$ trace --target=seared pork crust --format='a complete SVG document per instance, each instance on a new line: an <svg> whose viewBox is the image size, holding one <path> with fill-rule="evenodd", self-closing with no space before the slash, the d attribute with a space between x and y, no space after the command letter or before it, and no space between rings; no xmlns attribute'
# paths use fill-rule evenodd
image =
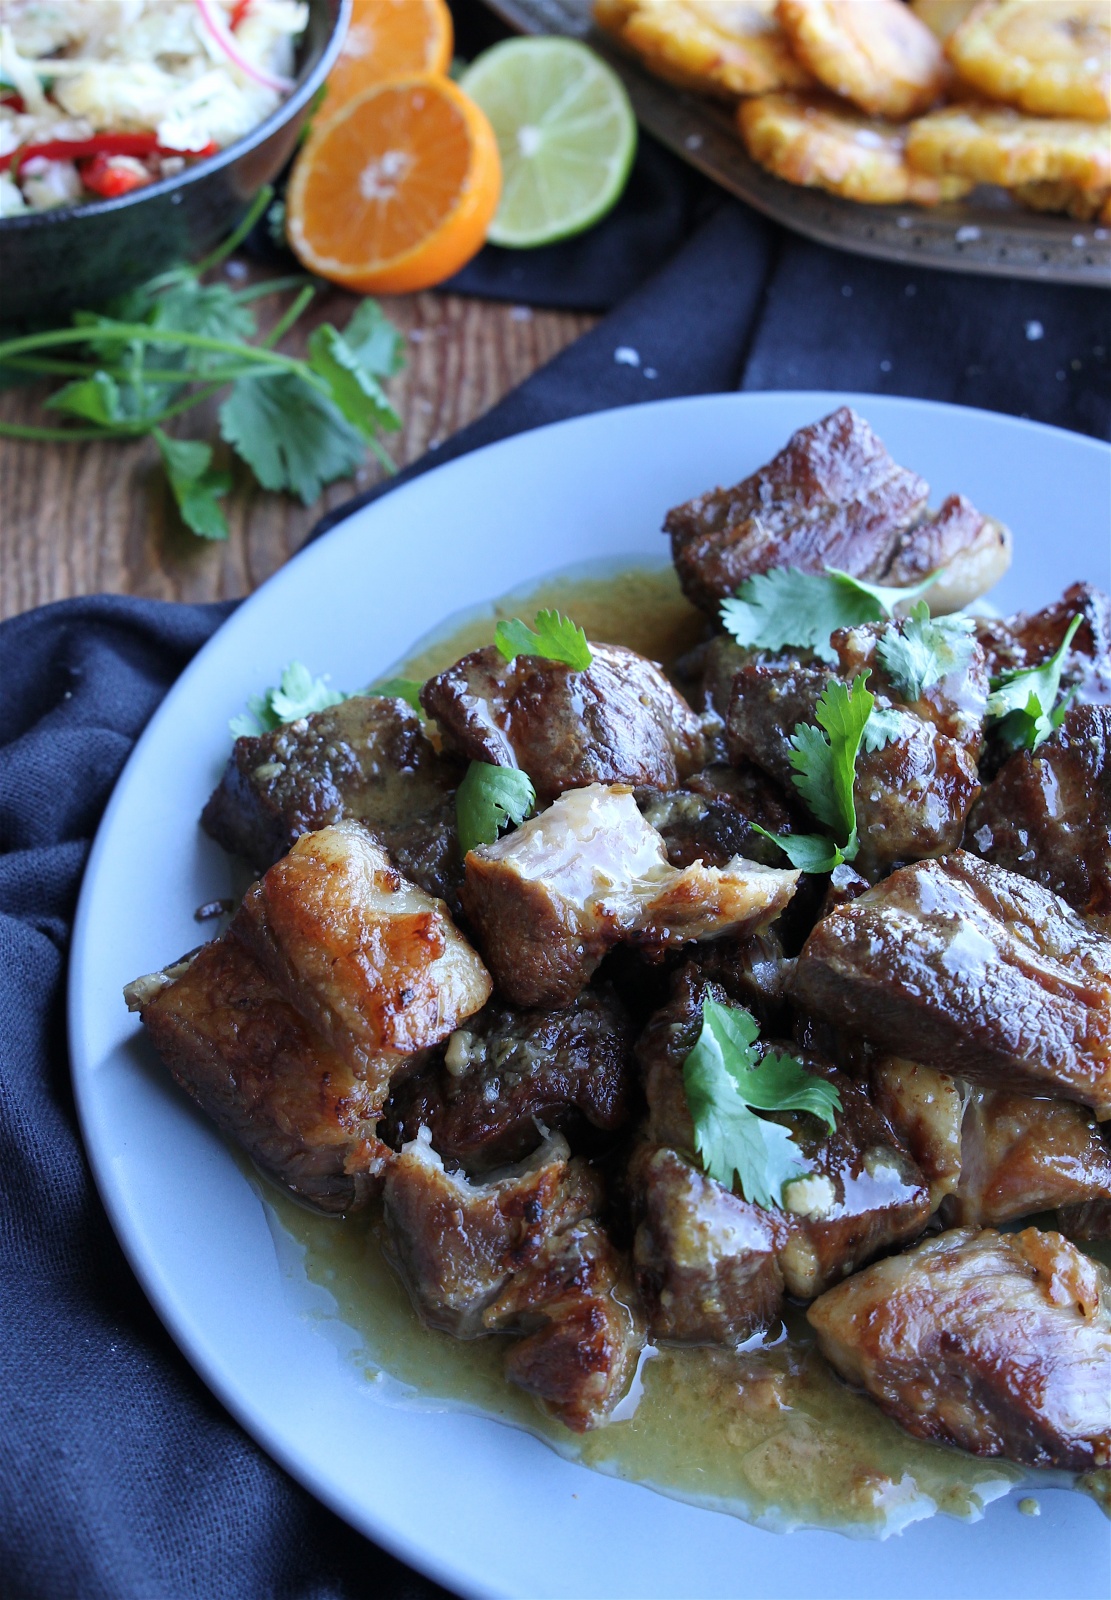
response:
<svg viewBox="0 0 1111 1600"><path fill-rule="evenodd" d="M799 957L792 984L792 997L814 1012L886 1049L988 1085L1077 1100L1103 1117L1111 1115L1111 941L1094 930L1052 892L960 850L940 861L922 862L899 871L816 925Z"/></svg>
<svg viewBox="0 0 1111 1600"><path fill-rule="evenodd" d="M627 1122L632 1112L636 1081L631 1020L612 990L606 987L586 990L563 1011L520 1011L493 1001L454 1033L433 1063L397 1084L384 1112L384 1138L395 1147L412 1140L422 1125L430 1130L434 1149L450 1164L475 1172L522 1159L542 1140L537 1125L575 1132L585 1125L612 1134Z"/></svg>
<svg viewBox="0 0 1111 1600"><path fill-rule="evenodd" d="M604 1423L631 1383L645 1339L644 1324L628 1263L596 1222L584 1221L572 1225L545 1241L535 1260L513 1277L484 1315L484 1326L527 1335L511 1345L505 1360L506 1377L538 1400L572 1430L580 1433Z"/></svg>
<svg viewBox="0 0 1111 1600"><path fill-rule="evenodd" d="M473 1183L463 1174L447 1172L425 1129L391 1161L382 1195L389 1253L424 1321L459 1337L474 1337L486 1331L482 1315L515 1273L534 1263L548 1238L596 1213L602 1200L601 1179L584 1163L571 1159L563 1136L553 1134L527 1162L489 1181Z"/></svg>
<svg viewBox="0 0 1111 1600"><path fill-rule="evenodd" d="M420 696L425 709L436 721L449 745L467 759L525 770L543 803L568 790L596 783L624 783L671 788L705 761L701 722L655 663L620 645L591 644L592 665L579 672L562 663L523 655L508 663L494 645L469 654L425 685Z"/></svg>
<svg viewBox="0 0 1111 1600"><path fill-rule="evenodd" d="M708 492L669 512L663 528L670 535L674 561L685 595L716 618L720 601L733 593L744 579L777 566L792 566L815 573L831 565L863 578L881 578L901 536L924 514L930 487L919 476L897 465L864 419L846 406L795 433L775 459L733 487Z"/></svg>
<svg viewBox="0 0 1111 1600"><path fill-rule="evenodd" d="M1097 918L1111 932L1111 706L1077 706L1068 711L1057 734L1033 752L1022 751L1012 755L982 794L969 817L968 836L978 852L990 861L1044 885L1086 916Z"/></svg>
<svg viewBox="0 0 1111 1600"><path fill-rule="evenodd" d="M710 766L691 776L680 790L638 789L635 798L644 818L662 835L670 864L681 869L700 861L720 869L738 855L774 868L781 865L783 857L777 846L757 831L756 824L770 832L789 833L797 828L797 815L785 802L782 790L750 762L740 768L724 765Z"/></svg>
<svg viewBox="0 0 1111 1600"><path fill-rule="evenodd" d="M1111 1278L1060 1235L1031 1229L1007 1235L990 1230L959 1229L939 1235L865 1270L818 1299L807 1312L824 1354L847 1382L864 1390L908 1432L988 1457L1001 1456L1032 1465L1083 1471L1111 1465Z"/></svg>
<svg viewBox="0 0 1111 1600"><path fill-rule="evenodd" d="M477 955L454 926L445 906L401 877L378 842L357 822L345 821L305 836L246 895L230 928L280 990L366 1081L377 1085L381 1105L400 1058L438 1043L485 1003L492 990L491 978Z"/></svg>
<svg viewBox="0 0 1111 1600"><path fill-rule="evenodd" d="M970 1091L968 1085L937 1069L908 1059L888 1055L872 1064L869 1086L873 1102L905 1145L929 1185L931 1209L936 1210L957 1187L962 1173L962 1124Z"/></svg>
<svg viewBox="0 0 1111 1600"><path fill-rule="evenodd" d="M782 1308L784 1285L776 1255L790 1234L784 1213L755 1206L703 1174L691 1160L670 1148L647 1143L636 1152L629 1176L638 1224L633 1244L638 1289L646 1305L652 1337L679 1342L729 1344L769 1326Z"/></svg>
<svg viewBox="0 0 1111 1600"><path fill-rule="evenodd" d="M135 981L124 993L176 1082L195 1100L223 1134L237 1144L274 1181L322 1211L341 1213L361 1208L378 1191L391 1151L376 1137L377 1092L304 1023L304 1019L269 982L239 943L225 934L170 971Z"/></svg>
<svg viewBox="0 0 1111 1600"><path fill-rule="evenodd" d="M257 871L265 871L302 836L345 818L361 821L393 852L399 844L407 849L410 859L398 865L439 895L454 845L453 828L443 829L441 812L461 774L454 762L438 755L423 733L420 720L403 700L381 696L355 696L340 704L264 734L237 738L222 780L202 811L202 826L221 846L247 860ZM417 820L436 817L435 848L418 876L412 872Z"/></svg>
<svg viewBox="0 0 1111 1600"><path fill-rule="evenodd" d="M961 1126L959 1185L943 1202L942 1215L948 1223L963 1225L995 1225L1059 1207L1111 1200L1111 1154L1093 1117L1080 1106L1066 1101L1036 1098L1007 1091L977 1088L971 1092Z"/></svg>

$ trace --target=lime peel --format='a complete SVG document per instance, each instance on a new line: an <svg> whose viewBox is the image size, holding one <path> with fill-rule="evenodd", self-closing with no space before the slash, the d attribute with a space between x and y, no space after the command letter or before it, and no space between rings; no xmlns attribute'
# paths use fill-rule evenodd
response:
<svg viewBox="0 0 1111 1600"><path fill-rule="evenodd" d="M627 94L617 75L584 44L558 36L505 40L479 56L460 79L460 87L483 109L495 131L504 172L501 202L488 233L489 242L512 248L532 248L573 236L595 224L612 208L623 192L636 151L636 121Z"/></svg>

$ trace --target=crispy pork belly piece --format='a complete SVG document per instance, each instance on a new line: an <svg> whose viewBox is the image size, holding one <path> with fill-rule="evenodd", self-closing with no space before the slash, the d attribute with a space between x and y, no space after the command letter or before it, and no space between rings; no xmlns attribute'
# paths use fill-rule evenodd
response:
<svg viewBox="0 0 1111 1600"><path fill-rule="evenodd" d="M680 86L721 97L758 93L784 85L799 86L810 82L809 75L793 55L775 19L775 0L594 0L593 19L636 55L656 75Z"/></svg>
<svg viewBox="0 0 1111 1600"><path fill-rule="evenodd" d="M906 1147L929 1186L931 1210L937 1210L944 1198L955 1191L961 1178L963 1118L970 1091L966 1084L935 1068L904 1058L885 1056L873 1064L870 1075L871 1099Z"/></svg>
<svg viewBox="0 0 1111 1600"><path fill-rule="evenodd" d="M1086 1241L1102 1241L1111 1240L1111 1200L1097 1200L1064 1206L1057 1209L1057 1221L1060 1231L1070 1239Z"/></svg>
<svg viewBox="0 0 1111 1600"><path fill-rule="evenodd" d="M403 700L381 696L354 696L344 702L267 733L237 738L222 779L202 812L202 826L215 840L262 872L280 858L301 836L349 817L365 823L391 851L396 844L413 851L415 821L441 812L460 775L453 763L437 754L423 732L419 718ZM451 838L441 837L441 854L451 850Z"/></svg>
<svg viewBox="0 0 1111 1600"><path fill-rule="evenodd" d="M1031 1465L1083 1471L1111 1464L1111 1284L1107 1272L1056 1233L958 1229L935 1237L867 1269L818 1299L807 1312L823 1353L845 1380L863 1390L908 1432L983 1456L1002 1456Z"/></svg>
<svg viewBox="0 0 1111 1600"><path fill-rule="evenodd" d="M389 1252L424 1321L459 1337L475 1337L487 1331L483 1314L515 1275L538 1260L547 1240L596 1213L602 1198L600 1181L588 1166L571 1158L563 1136L554 1134L523 1164L486 1182L472 1183L464 1174L446 1171L425 1129L390 1162L382 1194Z"/></svg>
<svg viewBox="0 0 1111 1600"><path fill-rule="evenodd" d="M981 789L976 760L981 745L980 720L971 707L986 702L986 681L980 697L968 686L964 706L934 685L902 720L899 732L881 749L858 754L854 792L861 849L854 863L863 875L872 877L896 862L944 854L961 844L968 814ZM754 762L790 793L792 772L790 739L798 722L814 723L818 699L830 680L830 669L787 662L746 665L736 676L726 727L727 746L733 760ZM875 634L856 628L840 639L848 671L856 672L874 659ZM905 708L880 682L877 703L881 708ZM959 738L944 730L947 725L959 729ZM972 673L957 676L969 686ZM984 678L981 659L977 676Z"/></svg>
<svg viewBox="0 0 1111 1600"><path fill-rule="evenodd" d="M942 1213L947 1222L962 1225L995 1225L1058 1207L1111 1200L1111 1154L1093 1117L1076 1103L1026 1096L1005 1090L972 1088L961 1127L961 1167L958 1187L945 1200Z"/></svg>
<svg viewBox="0 0 1111 1600"><path fill-rule="evenodd" d="M1078 612L1083 619L1063 663L1062 685L1078 685L1089 699L1106 698L1111 691L1111 598L1091 584L1079 583L1069 586L1059 600L1035 613L1020 613L1004 619L975 617L976 632L986 654L989 673L994 677L1005 670L1035 666L1047 660L1060 647L1070 622Z"/></svg>
<svg viewBox="0 0 1111 1600"><path fill-rule="evenodd" d="M808 1300L879 1252L920 1234L930 1214L929 1191L913 1161L860 1086L814 1052L786 1043L767 1045L795 1055L808 1073L834 1082L843 1104L834 1134L806 1114L775 1114L798 1144L809 1175L785 1186L783 1210L754 1207L696 1170L693 1132L681 1070L701 1031L704 999L728 1003L729 993L690 962L676 975L669 1003L652 1018L637 1046L649 1112L646 1132L650 1145L634 1158L630 1181L636 1213L644 1219L634 1252L639 1287L650 1309L654 1331L667 1338L724 1339L745 1336L766 1323L778 1305L777 1282L795 1297ZM708 1283L728 1292L728 1311L715 1301L710 1325L702 1321ZM658 1160L650 1151L662 1145L673 1161ZM671 1252L677 1253L671 1280Z"/></svg>
<svg viewBox="0 0 1111 1600"><path fill-rule="evenodd" d="M604 1424L631 1384L645 1339L644 1324L628 1264L597 1222L583 1220L546 1239L534 1261L513 1276L483 1317L485 1328L526 1334L510 1346L504 1365L507 1378L537 1399L574 1432L581 1432Z"/></svg>
<svg viewBox="0 0 1111 1600"><path fill-rule="evenodd" d="M1094 930L1052 892L961 850L946 858L905 867L817 924L799 956L792 983L792 998L819 1015L883 1047L985 1085L1077 1100L1104 1118L1111 1114L1111 940Z"/></svg>
<svg viewBox="0 0 1111 1600"><path fill-rule="evenodd" d="M394 1147L413 1139L421 1125L430 1129L434 1149L450 1164L474 1172L524 1158L542 1139L537 1125L574 1132L587 1127L611 1134L623 1126L632 1114L636 1083L632 1022L612 988L586 989L568 1008L560 1011L520 1011L493 1001L452 1035L434 1063L398 1084L386 1108L384 1136Z"/></svg>
<svg viewBox="0 0 1111 1600"><path fill-rule="evenodd" d="M487 1001L493 985L481 960L453 924L445 905L401 877L376 839L358 822L344 821L304 837L247 892L230 929L302 1014L385 1100L388 1084L401 1058L440 1042Z"/></svg>
<svg viewBox="0 0 1111 1600"><path fill-rule="evenodd" d="M671 539L673 556L684 594L716 618L720 601L733 593L744 579L777 566L793 566L816 573L829 564L863 578L881 578L902 535L925 514L929 487L919 476L897 465L864 419L846 406L798 431L770 463L732 488L712 490L669 512L664 527Z"/></svg>
<svg viewBox="0 0 1111 1600"><path fill-rule="evenodd" d="M668 1147L646 1144L635 1154L629 1180L638 1221L633 1250L638 1289L645 1303L652 1337L680 1342L726 1344L742 1340L772 1324L783 1306L784 1284L777 1257L790 1232L783 1212L755 1206L700 1172L691 1160Z"/></svg>
<svg viewBox="0 0 1111 1600"><path fill-rule="evenodd" d="M669 864L661 835L643 819L628 787L595 785L568 792L541 814L492 845L468 853L462 900L499 988L515 1005L552 1007L569 1004L584 987L606 952L620 941L676 946L733 932L760 931L778 915L791 898L800 875L737 858L721 869L695 864L681 871Z"/></svg>
<svg viewBox="0 0 1111 1600"><path fill-rule="evenodd" d="M363 1207L378 1189L391 1152L376 1136L377 1092L313 1031L235 940L226 935L170 969L137 980L124 989L129 1008L137 1012L173 1078L196 1101L223 1134L235 1142L272 1180L323 1211L342 1213Z"/></svg>
<svg viewBox="0 0 1111 1600"><path fill-rule="evenodd" d="M520 656L509 664L494 645L471 653L425 685L420 696L427 712L435 718L448 744L466 759L526 770L543 802L566 791L596 783L626 783L671 788L705 761L702 723L655 663L622 646L591 643L593 662L584 672L540 657Z"/></svg>
<svg viewBox="0 0 1111 1600"><path fill-rule="evenodd" d="M986 860L1042 884L1111 933L1111 706L1077 706L1068 711L1058 732L1034 752L1018 751L1007 760L972 810L968 825L969 840Z"/></svg>
<svg viewBox="0 0 1111 1600"><path fill-rule="evenodd" d="M739 855L772 867L782 864L782 851L755 829L757 825L775 833L796 831L798 817L785 802L782 790L750 762L738 768L726 765L711 766L692 776L682 788L675 790L639 790L635 796L643 816L662 836L670 864L683 869L699 861L708 866L722 868Z"/></svg>

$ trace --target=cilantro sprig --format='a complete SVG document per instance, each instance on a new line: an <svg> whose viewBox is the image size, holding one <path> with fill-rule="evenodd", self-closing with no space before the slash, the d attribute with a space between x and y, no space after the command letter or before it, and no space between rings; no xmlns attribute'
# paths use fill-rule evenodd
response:
<svg viewBox="0 0 1111 1600"><path fill-rule="evenodd" d="M0 341L0 372L67 378L43 404L60 418L60 425L48 427L0 421L0 436L57 442L155 436L170 490L184 524L201 538L225 539L229 529L220 502L230 487L230 475L212 468L212 445L199 440L174 440L164 426L229 389L218 412L220 434L266 489L295 493L308 505L326 484L356 471L369 448L388 471L395 468L377 435L401 425L380 383L402 365L403 340L374 301L363 301L342 332L326 323L311 334L305 360L275 348L313 300L315 289L300 274L236 290L223 283L204 284L203 276L239 245L270 202L271 191L264 189L233 236L198 266L169 270L116 303L108 315L77 311L70 326ZM298 291L268 336L259 342L252 302L263 295Z"/></svg>
<svg viewBox="0 0 1111 1600"><path fill-rule="evenodd" d="M837 629L892 617L897 606L919 598L943 575L939 570L918 584L904 588L867 583L831 566L820 573L807 573L795 567L780 567L748 579L740 585L735 596L723 601L719 612L724 627L741 646L777 651L786 647L809 648L824 661L835 665L837 658L829 639Z"/></svg>
<svg viewBox="0 0 1111 1600"><path fill-rule="evenodd" d="M732 1188L735 1174L744 1198L765 1208L782 1205L783 1185L809 1171L789 1129L755 1114L758 1110L810 1112L834 1131L835 1113L843 1109L836 1087L811 1075L791 1056L767 1052L759 1060L755 1046L760 1030L746 1008L723 1005L707 997L703 1003L703 1021L698 1041L685 1059L683 1070L684 1089L694 1125L696 1147L708 1175Z"/></svg>
<svg viewBox="0 0 1111 1600"><path fill-rule="evenodd" d="M532 629L519 618L499 622L495 630L495 645L510 665L518 655L530 655L564 663L576 670L582 671L590 667L593 657L583 629L555 610L542 610L537 613Z"/></svg>
<svg viewBox="0 0 1111 1600"><path fill-rule="evenodd" d="M534 809L536 798L535 790L527 774L520 769L503 767L488 763L472 761L456 793L456 814L460 851L463 856L478 846L494 844L502 829L512 823L518 826Z"/></svg>
<svg viewBox="0 0 1111 1600"><path fill-rule="evenodd" d="M1058 702L1061 675L1065 657L1083 618L1077 613L1072 619L1057 651L1045 662L1038 666L1024 669L1009 669L991 680L991 691L987 704L987 720L996 724L995 732L1010 749L1037 749L1060 726L1073 697L1072 690Z"/></svg>
<svg viewBox="0 0 1111 1600"><path fill-rule="evenodd" d="M816 704L816 725L798 723L790 740L793 783L815 818L829 829L832 835L805 834L775 835L755 824L758 832L775 841L796 867L810 873L823 873L854 859L860 848L853 791L857 759L862 745L871 750L879 749L900 731L896 718L905 714L875 711L875 698L867 688L868 669L858 675L850 687L832 678Z"/></svg>
<svg viewBox="0 0 1111 1600"><path fill-rule="evenodd" d="M281 674L279 686L266 688L263 693L249 698L247 712L232 718L228 725L234 738L267 732L343 702L349 696L330 687L325 678L314 678L307 667L299 661L291 661Z"/></svg>
<svg viewBox="0 0 1111 1600"><path fill-rule="evenodd" d="M923 600L913 606L901 629L893 625L884 630L877 642L877 655L899 693L909 702L919 701L925 689L939 682L950 673L967 669L975 647L974 624L972 618L956 614L931 619L928 603Z"/></svg>

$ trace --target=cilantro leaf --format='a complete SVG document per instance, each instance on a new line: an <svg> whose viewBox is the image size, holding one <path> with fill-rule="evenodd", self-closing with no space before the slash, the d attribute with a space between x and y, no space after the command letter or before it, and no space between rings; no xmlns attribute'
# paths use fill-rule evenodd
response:
<svg viewBox="0 0 1111 1600"><path fill-rule="evenodd" d="M122 415L121 398L118 384L110 374L98 369L90 377L69 382L43 402L45 407L79 417L107 427L119 421Z"/></svg>
<svg viewBox="0 0 1111 1600"><path fill-rule="evenodd" d="M502 828L510 823L519 824L534 810L536 796L534 788L527 774L519 769L472 761L457 791L456 810L460 850L463 856L480 845L494 844Z"/></svg>
<svg viewBox="0 0 1111 1600"><path fill-rule="evenodd" d="M231 489L231 474L211 470L212 448L203 442L176 440L168 437L161 428L154 428L154 435L163 459L171 489L183 521L195 533L208 539L227 540L229 533L226 517L217 500Z"/></svg>
<svg viewBox="0 0 1111 1600"><path fill-rule="evenodd" d="M405 365L405 336L391 324L376 301L365 298L359 305L343 330L342 336L347 346L357 359L362 369L378 378L391 377Z"/></svg>
<svg viewBox="0 0 1111 1600"><path fill-rule="evenodd" d="M402 698L407 702L417 714L423 717L424 713L419 696L423 685L421 681L407 679L395 676L369 688L365 692L370 695Z"/></svg>
<svg viewBox="0 0 1111 1600"><path fill-rule="evenodd" d="M793 567L783 567L752 577L740 585L735 597L723 601L720 613L724 627L741 646L777 651L789 646L812 649L820 658L833 665L837 658L828 641L835 630L892 616L896 606L920 595L942 575L937 572L916 586L900 588L868 584L832 567L816 575Z"/></svg>
<svg viewBox="0 0 1111 1600"><path fill-rule="evenodd" d="M585 670L590 667L593 657L583 629L553 610L542 610L537 613L532 629L519 618L499 622L495 630L495 644L507 662L512 663L518 655L530 655L565 663L575 670Z"/></svg>
<svg viewBox="0 0 1111 1600"><path fill-rule="evenodd" d="M862 738L863 747L869 752L879 751L894 740L908 737L912 731L916 720L911 714L892 707L883 708L874 706L865 725Z"/></svg>
<svg viewBox="0 0 1111 1600"><path fill-rule="evenodd" d="M807 873L817 875L828 873L847 859L844 851L825 835L792 833L788 834L773 834L758 824L752 823L754 830L778 845L787 856L793 867Z"/></svg>
<svg viewBox="0 0 1111 1600"><path fill-rule="evenodd" d="M1083 618L1078 612L1072 619L1057 651L1041 665L1024 669L1009 669L991 680L991 691L987 704L987 720L999 723L996 731L1011 748L1033 750L1050 737L1063 719L1074 692L1070 691L1060 706L1056 705L1064 659Z"/></svg>
<svg viewBox="0 0 1111 1600"><path fill-rule="evenodd" d="M920 600L900 627L894 625L886 629L877 642L877 656L901 694L910 702L918 701L926 688L938 682L951 672L962 671L968 666L975 644L973 619L959 615L931 618L927 602Z"/></svg>
<svg viewBox="0 0 1111 1600"><path fill-rule="evenodd" d="M241 714L230 721L229 726L235 738L266 732L343 702L349 696L330 688L323 678L314 679L304 663L293 661L282 671L279 686L266 689L262 695L249 697L247 714Z"/></svg>
<svg viewBox="0 0 1111 1600"><path fill-rule="evenodd" d="M156 295L145 319L152 327L200 334L234 343L247 342L255 336L257 329L256 320L249 307L240 302L228 285L218 283L205 286L189 275ZM206 364L226 363L227 358L215 352L193 351L190 358L192 364L202 371Z"/></svg>
<svg viewBox="0 0 1111 1600"><path fill-rule="evenodd" d="M833 1086L808 1074L794 1058L768 1053L758 1062L754 1046L759 1033L753 1018L744 1008L724 1006L708 998L703 1002L703 1024L698 1040L683 1065L684 1087L695 1130L695 1144L708 1175L731 1188L736 1174L744 1198L765 1208L781 1205L783 1184L809 1171L788 1128L755 1115L752 1107L764 1110L804 1110L821 1118L832 1131L841 1102Z"/></svg>
<svg viewBox="0 0 1111 1600"><path fill-rule="evenodd" d="M325 484L352 474L363 460L364 439L329 399L295 373L238 380L219 410L221 434L247 463L265 488L295 492L306 505L314 501Z"/></svg>
<svg viewBox="0 0 1111 1600"><path fill-rule="evenodd" d="M314 330L308 342L309 367L328 384L333 400L346 419L366 437L371 437L380 429L396 430L402 425L373 372L363 364L359 355L333 326L326 324Z"/></svg>

